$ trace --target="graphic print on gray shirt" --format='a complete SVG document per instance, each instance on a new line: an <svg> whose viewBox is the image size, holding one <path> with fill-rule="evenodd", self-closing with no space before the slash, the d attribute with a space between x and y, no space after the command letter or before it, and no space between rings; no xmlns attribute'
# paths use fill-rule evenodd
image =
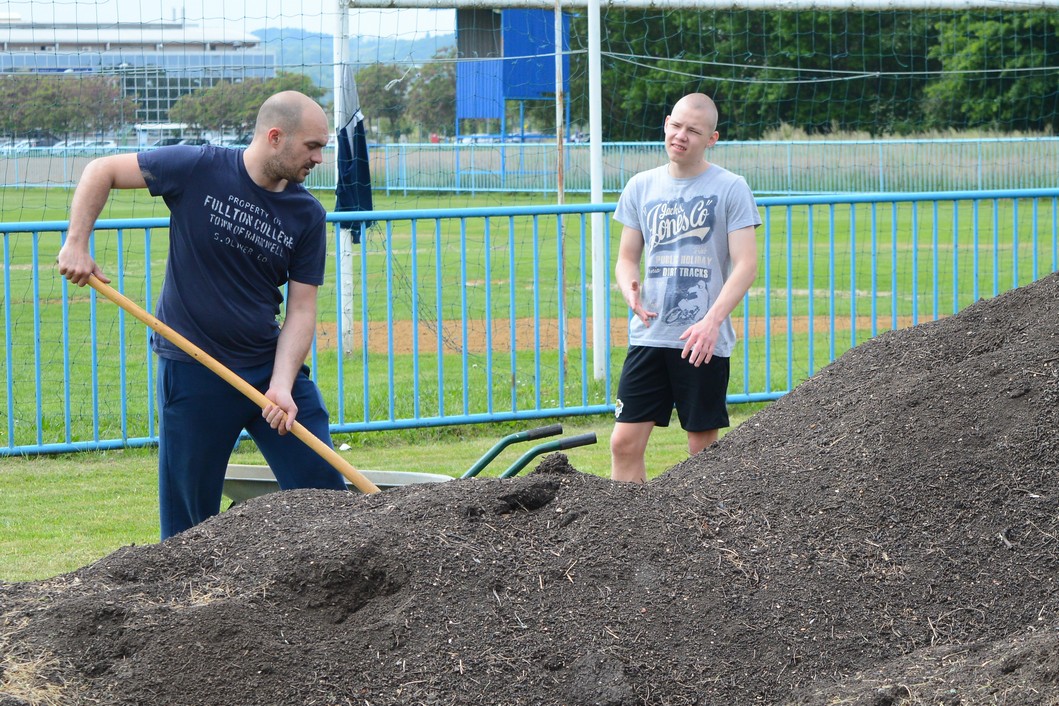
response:
<svg viewBox="0 0 1059 706"><path fill-rule="evenodd" d="M727 234L745 227L761 225L761 221L753 195L743 178L712 163L703 173L694 178L680 179L670 177L667 165L642 172L631 178L622 193L615 211L615 220L642 233L644 240L644 274L640 299L647 310L657 312L659 316L646 327L637 317L630 320L629 345L682 348L684 344L678 338L689 326L702 319L719 294L731 271ZM735 342L735 332L727 318L721 327L715 355L729 357Z"/></svg>

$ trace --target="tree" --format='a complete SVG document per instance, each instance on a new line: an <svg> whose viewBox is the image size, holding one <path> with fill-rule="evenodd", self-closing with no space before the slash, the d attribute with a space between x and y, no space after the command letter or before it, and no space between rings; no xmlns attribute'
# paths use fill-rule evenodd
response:
<svg viewBox="0 0 1059 706"><path fill-rule="evenodd" d="M456 117L455 109L456 95L456 53L455 46L435 53L431 61L423 65L412 81L407 98L407 118L425 131L448 136L454 128Z"/></svg>
<svg viewBox="0 0 1059 706"><path fill-rule="evenodd" d="M211 87L182 96L169 110L169 116L172 121L187 124L204 130L244 132L251 119L249 115L253 109L251 105L255 97L255 83L264 82L260 79L252 79L237 83L222 81Z"/></svg>
<svg viewBox="0 0 1059 706"><path fill-rule="evenodd" d="M74 134L102 134L121 126L124 117L134 115L137 107L135 102L122 96L120 82L117 77L100 75L75 75L8 74L0 78L0 99L7 108L0 112L0 131L12 135L28 134L36 129L62 136Z"/></svg>
<svg viewBox="0 0 1059 706"><path fill-rule="evenodd" d="M369 124L373 117L386 118L391 133L399 137L399 122L405 112L407 104L407 94L404 74L398 66L387 64L372 64L356 72L355 77L362 108Z"/></svg>
<svg viewBox="0 0 1059 706"><path fill-rule="evenodd" d="M935 33L928 15L916 12L805 12L732 10L703 12L609 11L604 19L604 52L621 60L609 62L604 69L603 114L622 117L604 124L606 140L660 140L664 115L678 98L691 91L702 91L716 98L721 112L720 130L724 139L754 139L786 123L810 133L826 133L836 129L865 131L875 134L906 132L918 124L925 75L938 64L927 55ZM574 53L574 113L581 122L587 114L587 73L584 54ZM573 26L582 38L586 20L578 17Z"/></svg>
<svg viewBox="0 0 1059 706"><path fill-rule="evenodd" d="M171 120L195 126L200 129L221 132L229 130L238 133L246 132L253 128L259 108L264 100L275 93L287 90L296 90L318 100L325 92L304 75L288 72L278 72L275 77L268 79L247 79L240 82L221 81L213 86L181 97L170 109L169 114Z"/></svg>
<svg viewBox="0 0 1059 706"><path fill-rule="evenodd" d="M680 37L672 23L680 15L696 15L700 13L608 10L602 19L603 54L630 60L607 62L603 69L602 84L606 89L601 97L603 115L611 117L603 121L603 139L610 141L652 141L660 139L662 134L662 119L675 100L687 92L687 78L643 66L635 57L650 56L682 56L684 42L691 39ZM584 43L587 33L587 16L580 14L571 19L571 112L574 122L588 123L587 47Z"/></svg>
<svg viewBox="0 0 1059 706"><path fill-rule="evenodd" d="M966 13L939 24L939 39L930 53L943 67L942 76L926 89L928 125L934 127L982 128L996 130L1052 131L1059 102L1056 90L1056 67L1059 63L1059 19L1053 11L997 14Z"/></svg>
<svg viewBox="0 0 1059 706"><path fill-rule="evenodd" d="M737 79L718 87L719 102L737 110L737 122L728 127L745 138L752 138L786 123L809 133L826 134L834 130L867 132L874 136L918 128L925 78L932 66L927 54L934 35L928 16L919 12L775 12L758 14L748 31L730 34L717 61L735 65L740 56L752 55L752 69L730 73ZM756 47L752 34L759 31L764 43Z"/></svg>

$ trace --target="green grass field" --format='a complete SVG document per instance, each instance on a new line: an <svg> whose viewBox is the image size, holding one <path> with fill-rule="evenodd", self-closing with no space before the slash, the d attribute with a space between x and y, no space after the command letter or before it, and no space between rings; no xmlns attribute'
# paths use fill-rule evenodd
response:
<svg viewBox="0 0 1059 706"><path fill-rule="evenodd" d="M841 352L881 331L951 314L978 299L1029 281L1056 267L1056 204L988 200L983 203L767 208L759 236L760 270L746 310L736 311L737 331L747 346L733 357L731 393L788 390ZM0 438L20 445L150 435L149 356L143 356L146 328L104 300L93 304L86 290L70 290L64 307L61 278L54 271L57 234L12 234L5 239L3 350L13 351L0 362L10 396L0 415ZM541 217L534 229L507 219L399 222L390 230L374 230L358 262L362 273L356 315L372 320L409 321L411 316L476 320L526 316L555 309L561 293L571 317L581 314L580 245L567 247L562 264L551 248L559 228L555 217ZM124 544L154 542L158 527L153 450L141 449L33 458L0 458L0 581L39 578L74 569ZM554 349L521 354L513 373L508 360L465 354L448 345L418 353L339 355L334 347L318 349L314 363L332 414L336 413L338 364L345 365L342 405L350 419L412 416L471 407L531 405L538 394L554 394L564 373L564 395L609 401L597 380L581 391L580 348L571 348L563 361ZM458 475L505 433L535 425L507 423L340 435L352 464L362 468L435 471ZM152 232L149 249L140 232L97 233L96 254L108 274L121 273L127 294L145 305L157 293L165 255L165 232ZM69 194L62 189L0 191L0 212L4 220L65 220ZM534 204L540 198L490 194L475 197L378 197L377 210ZM569 452L574 465L587 472L607 474L610 419L567 419L568 433L596 430L601 443ZM109 218L162 216L158 202L139 192L117 192L103 216ZM684 436L674 427L657 437L648 465L655 474L684 458ZM336 323L339 308L333 288L321 290L321 321ZM609 292L614 317L626 315L619 293ZM415 400L407 392L418 384L425 398ZM611 372L616 382L621 356L614 356ZM470 265L460 259L462 251L475 255ZM617 228L612 232L611 253L616 252ZM153 280L144 277L149 256ZM377 382L393 376L393 388ZM539 251L527 246L537 236Z"/></svg>

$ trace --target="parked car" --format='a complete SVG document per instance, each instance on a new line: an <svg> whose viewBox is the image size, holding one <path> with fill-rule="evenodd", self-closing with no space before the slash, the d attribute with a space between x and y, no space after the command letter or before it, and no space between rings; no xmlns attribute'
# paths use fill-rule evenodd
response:
<svg viewBox="0 0 1059 706"><path fill-rule="evenodd" d="M75 152L80 153L88 151L95 152L103 150L115 150L119 147L116 141L112 140L103 139L101 140L69 140L61 141L51 146L51 150L61 151L71 153Z"/></svg>
<svg viewBox="0 0 1059 706"><path fill-rule="evenodd" d="M28 132L25 136L30 142L32 147L49 147L58 142L58 138L49 132L42 130L36 129Z"/></svg>
<svg viewBox="0 0 1059 706"><path fill-rule="evenodd" d="M86 143L86 140L61 140L50 147L54 150L65 151L83 148Z"/></svg>
<svg viewBox="0 0 1059 706"><path fill-rule="evenodd" d="M45 148L54 145L58 140L55 136L46 131L40 130L31 130L21 134L21 136L6 139L0 148L8 150L22 150L36 148Z"/></svg>
<svg viewBox="0 0 1059 706"><path fill-rule="evenodd" d="M499 142L499 137L492 135L479 133L477 134L473 134L461 136L460 141L463 144L470 144L493 143Z"/></svg>
<svg viewBox="0 0 1059 706"><path fill-rule="evenodd" d="M221 146L228 147L245 147L249 145L252 139L252 135L248 134L240 135L240 136L224 138L217 143Z"/></svg>
<svg viewBox="0 0 1059 706"><path fill-rule="evenodd" d="M210 140L202 138L180 137L170 137L157 140L149 146L156 147L176 145L206 145L210 144Z"/></svg>
<svg viewBox="0 0 1059 706"><path fill-rule="evenodd" d="M13 141L6 142L0 146L0 150L7 151L21 151L39 148L45 148L51 145L52 141L45 139L21 139Z"/></svg>

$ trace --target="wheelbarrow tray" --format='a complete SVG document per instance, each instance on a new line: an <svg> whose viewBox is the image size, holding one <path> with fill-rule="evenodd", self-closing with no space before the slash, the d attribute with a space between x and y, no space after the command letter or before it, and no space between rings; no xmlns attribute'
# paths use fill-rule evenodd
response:
<svg viewBox="0 0 1059 706"><path fill-rule="evenodd" d="M281 490L279 484L269 466L260 465L228 464L222 491L233 503L239 503L254 497ZM450 475L414 472L375 470L364 470L360 472L382 490L390 489L417 483L434 483L454 480ZM354 486L346 480L347 489L354 492L361 492Z"/></svg>
<svg viewBox="0 0 1059 706"><path fill-rule="evenodd" d="M269 466L259 465L228 464L222 490L223 494L236 504L250 498L281 490ZM382 490L420 483L435 483L453 480L452 475L397 471L366 470L359 472ZM513 443L537 439L562 433L562 424L554 424L543 427L512 433L500 440L468 470L459 478L470 478L475 476L505 448ZM596 433L588 433L536 445L524 454L498 477L509 478L515 475L534 458L541 454L596 443ZM346 485L349 490L359 492L358 488L347 481Z"/></svg>

